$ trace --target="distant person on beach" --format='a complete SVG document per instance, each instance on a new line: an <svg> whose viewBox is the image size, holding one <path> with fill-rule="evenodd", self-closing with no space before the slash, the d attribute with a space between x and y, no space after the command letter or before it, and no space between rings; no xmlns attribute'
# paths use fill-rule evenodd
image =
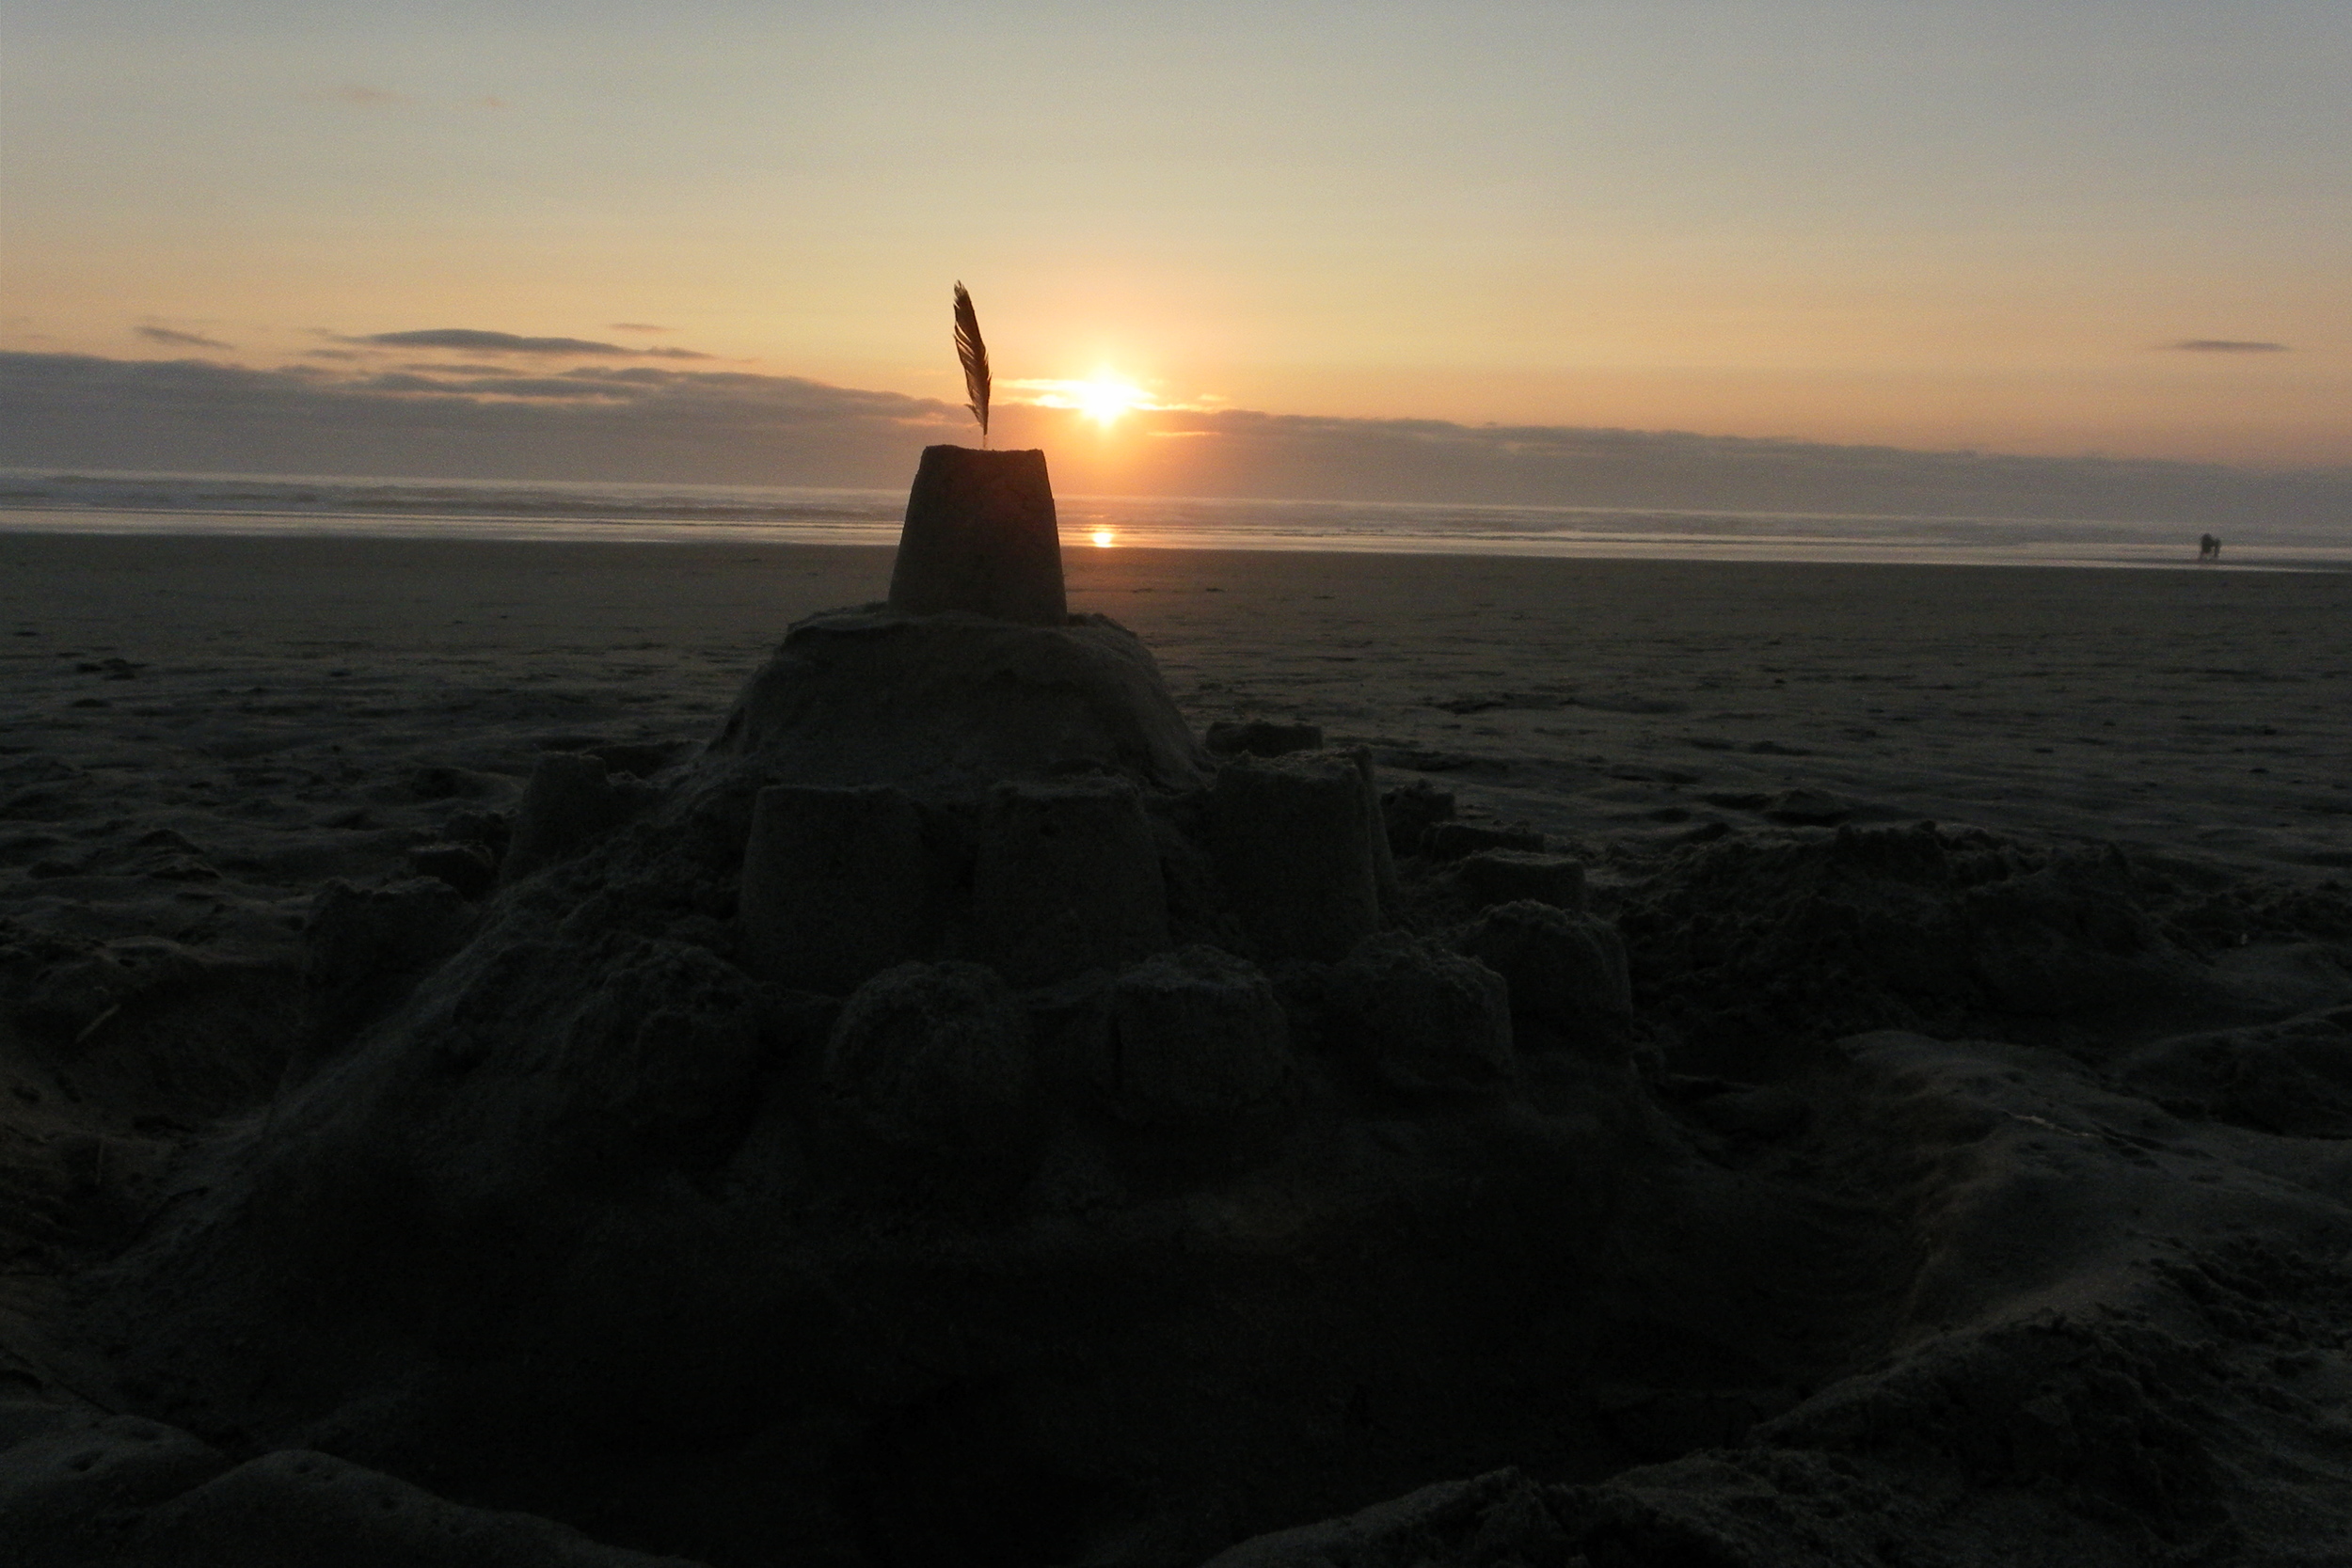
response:
<svg viewBox="0 0 2352 1568"><path fill-rule="evenodd" d="M2201 534L2199 559L2201 562L2217 562L2221 547L2221 542L2217 537L2210 533Z"/></svg>

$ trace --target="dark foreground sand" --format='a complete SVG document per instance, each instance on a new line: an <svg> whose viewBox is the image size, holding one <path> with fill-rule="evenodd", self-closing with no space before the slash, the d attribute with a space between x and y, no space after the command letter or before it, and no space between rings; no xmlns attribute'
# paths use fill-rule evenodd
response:
<svg viewBox="0 0 2352 1568"><path fill-rule="evenodd" d="M1109 613L1150 643L1190 720L1300 720L1372 754L1386 785L1427 782L1474 822L1526 825L1586 862L1597 911L1620 923L1631 951L1645 1096L1690 1162L1839 1208L1820 1250L1758 1274L1779 1337L1819 1272L1822 1345L1754 1368L1566 1387L1540 1366L1460 1402L1512 1412L1488 1446L1437 1431L1293 1486L1241 1487L1198 1514L996 1534L966 1561L1184 1562L1244 1536L1517 1463L1528 1472L1433 1493L1398 1511L1238 1550L1234 1564L1897 1561L2352 1561L2352 576L1523 561L1073 550L1072 608ZM75 1453L117 1454L95 1410L162 1414L119 1379L126 1348L77 1333L72 1281L151 1228L211 1129L267 1105L301 1008L301 926L322 884L404 877L413 847L485 833L544 752L589 751L646 775L692 753L793 619L882 594L887 550L0 535L0 1520L162 1508L226 1463L198 1454L76 1492ZM1929 820L1939 855L2058 893L2033 928L2056 957L2011 957L1991 1005L1940 1001L1870 957L1878 834ZM807 1552L767 1557L581 1504L566 1516L599 1535L733 1561L922 1561L955 1528L811 1523ZM456 1484L471 1500L557 1509L561 1485ZM331 1437L205 1431L231 1460ZM1378 1429L1379 1392L1332 1416L1338 1429ZM1735 1246L1701 1222L1655 1249ZM541 1544L513 1561L613 1560ZM2156 983L2164 963L2195 969L2190 991ZM1563 1401L1557 1432L1526 1411Z"/></svg>

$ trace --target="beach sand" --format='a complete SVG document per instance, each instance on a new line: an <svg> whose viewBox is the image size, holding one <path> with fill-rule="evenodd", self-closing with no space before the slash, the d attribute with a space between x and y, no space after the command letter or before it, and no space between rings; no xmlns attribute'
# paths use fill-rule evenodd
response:
<svg viewBox="0 0 2352 1568"><path fill-rule="evenodd" d="M2351 1172L2330 1095L2352 1107L2344 880L2352 872L2352 575L1515 560L1072 548L1066 555L1072 610L1108 615L1144 639L1194 726L1256 718L1319 724L1330 745L1367 748L1386 786L1426 782L1473 822L1528 826L1585 863L1596 910L1627 927L1653 1076L1697 1099L1787 1077L1719 995L1686 1006L1687 864L1713 853L1724 901L1764 900L1768 877L1726 847L1826 856L1839 831L1931 822L2046 850L2118 846L2152 910L2236 1001L2192 1022L2245 1053L2296 1037L2309 1122L2225 1110L2201 1121L2129 1075L2164 1029L2023 1022L1996 1046L1880 1031L1840 1057L1878 1101L1918 1117L1922 1164L1947 1160L1953 1188L1915 1213L1909 1281L1870 1396L1830 1389L1756 1426L1668 1414L1645 1480L1577 1476L1591 1518L1654 1515L1745 1542L1731 1496L1764 1473L1741 1455L1861 1451L1872 1421L1951 1422L1996 1336L2051 1321L2106 1325L2066 1354L2095 1362L2127 1327L2205 1347L2195 1373L2131 1365L2144 1389L2108 1409L2051 1366L1998 1398L2037 1409L2058 1470L2098 1472L2100 1445L2163 1449L2154 1431L2210 1424L2194 1509L2138 1535L2098 1511L2131 1513L2136 1485L2086 1480L2078 1546L2043 1542L2031 1458L2003 1425L2004 1456L1898 1533L1940 1541L1941 1560L2136 1561L2171 1551L2314 1562L2352 1560ZM597 751L617 768L651 773L706 742L744 681L798 617L883 596L890 551L812 546L0 535L0 982L18 1022L0 1024L0 1170L14 1196L0 1217L0 1379L24 1400L112 1402L101 1355L59 1326L64 1282L138 1230L191 1139L268 1098L268 1074L213 1037L286 1023L305 916L323 883L402 877L416 846L479 835L547 752ZM1469 1538L1535 1503L1494 1481L1232 1560L1289 1564L1359 1541ZM1748 1561L1804 1560L1794 1543L1818 1527L1822 1560L1907 1560L1853 1522L1885 1501L1792 1503L1849 1481L1783 1475ZM181 1058L110 1056L108 1037L167 981L210 999L178 1016ZM1790 1180L1824 1154L1723 1132L1712 1158ZM99 949L149 965L136 984L85 961ZM2152 1280L2186 1267L2218 1279L2165 1297ZM2043 1212L2018 1206L2055 1182L2074 1193ZM1974 1106L1967 1138L1930 1104ZM2091 1434L2109 1417L2138 1435Z"/></svg>
<svg viewBox="0 0 2352 1568"><path fill-rule="evenodd" d="M2291 876L2352 868L2352 574L1789 565L1070 549L1073 609L1109 615L1144 638L1194 722L1272 717L1322 724L1332 743L1371 745L1385 770L1440 778L1470 806L1624 856L1652 853L1712 824L1753 825L1756 812L1709 800L1806 789L1829 798L1820 819L1940 821L2103 839ZM854 547L0 536L0 644L13 784L56 798L10 807L23 864L44 832L69 844L113 817L243 841L371 808L382 830L333 829L319 847L419 828L430 814L379 799L403 768L455 766L515 782L536 752L567 738L697 742L793 619L884 595L891 552ZM77 769L72 790L37 773Z"/></svg>

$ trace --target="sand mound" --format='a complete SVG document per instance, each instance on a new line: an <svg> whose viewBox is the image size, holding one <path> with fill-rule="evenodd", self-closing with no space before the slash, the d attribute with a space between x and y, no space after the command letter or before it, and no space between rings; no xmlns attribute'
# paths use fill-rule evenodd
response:
<svg viewBox="0 0 2352 1568"><path fill-rule="evenodd" d="M1207 782L1208 757L1169 698L1149 653L1133 635L1103 616L1073 616L1059 626L1025 626L961 613L906 617L871 607L812 617L795 626L773 658L750 682L709 749L716 754L760 758L782 783L835 785L888 784L923 794L987 786L1000 781L1098 770L1120 773L1157 789L1183 789Z"/></svg>
<svg viewBox="0 0 2352 1568"><path fill-rule="evenodd" d="M584 746L552 750L522 794L495 889L436 879L328 887L310 907L294 1059L267 1108L194 1147L135 1244L78 1280L57 1363L133 1426L47 1403L0 1418L1 1478L41 1501L29 1560L297 1560L329 1542L356 1561L901 1564L1278 1565L2122 1562L2352 1552L2352 1468L2320 1403L2338 1397L2352 1302L2352 1178L2337 1148L2352 988L2327 909L2203 885L2114 852L1955 830L1799 826L1689 847L1600 897L1539 832L1463 822L1432 788L1381 795L1366 752L1248 744L1213 764L1132 637L1099 618L1038 627L862 610L806 620L748 685L705 755L628 770ZM167 952L136 982L118 952L25 962L35 1021L59 1042L103 1008L215 984Z"/></svg>
<svg viewBox="0 0 2352 1568"><path fill-rule="evenodd" d="M1216 1558L1212 1568L1316 1568L1330 1562L1454 1565L1689 1562L1755 1565L2329 1560L2352 1547L2344 1432L2312 1402L2329 1396L2352 1292L2346 1177L2334 1149L2183 1124L2043 1053L1890 1033L1857 1037L1840 1047L1851 1101L1840 1137L1875 1131L1911 1218L1912 1282L1883 1353L1732 1441L1585 1485L1540 1484L1514 1469L1429 1488L1351 1517L1254 1540Z"/></svg>
<svg viewBox="0 0 2352 1568"><path fill-rule="evenodd" d="M199 1194L98 1281L86 1310L144 1408L228 1448L295 1447L434 1481L464 1501L542 1511L632 1545L749 1562L789 1539L813 1561L1184 1561L1233 1534L1412 1479L1436 1451L1469 1460L1615 1449L1633 1387L1701 1380L1704 1431L1742 1427L1869 1337L1894 1285L1888 1219L1707 1168L1621 1063L1545 1023L1515 1045L1510 984L1446 934L1377 929L1406 915L1361 758L1321 752L1232 765L1233 787L1187 795L1149 787L1193 766L1158 691L1122 724L1090 688L1116 636L866 617L793 644L752 683L718 747L644 810L515 842L573 847L501 892L461 949L414 980L440 883L329 894L317 911L326 1029L266 1119L213 1148ZM809 865L898 868L876 897L920 907L893 941L802 991L745 973L740 896L795 857L752 840L774 813L782 822L867 824L898 849ZM1624 1006L1606 924L1533 903L1501 908L1458 942L1504 953L1536 1019L1581 1022ZM862 756L820 752L895 687L860 660L902 658L917 641L978 685L900 707ZM987 700L1020 745L1018 774L978 792L969 703ZM1758 1254L1772 1238L1856 1256L1830 1300ZM1640 1238L1693 1223L1721 1246L1659 1257ZM382 927L385 961L356 973L351 932ZM1513 1391L1532 1375L1577 1404L1571 1417ZM1612 1415L1595 1408L1582 1367L1613 1367ZM1340 926L1310 907L1324 883L1354 899ZM230 1364L199 1350L233 1335L255 1348ZM568 760L558 801L596 792ZM1104 772L1056 773L1078 744ZM911 759L912 778L876 784L886 759Z"/></svg>
<svg viewBox="0 0 2352 1568"><path fill-rule="evenodd" d="M1925 823L1903 827L1842 829L1803 839L1723 839L1685 849L1629 896L1620 917L1637 958L1635 983L1645 1012L1727 1068L1801 1041L1894 1025L1948 1034L1988 1030L2011 1037L2084 1047L2144 1039L2201 1022L2217 1023L2302 1010L2342 979L2319 979L2300 997L2258 974L2246 954L2228 957L2202 932L2232 902L2180 887L2162 868L2135 863L2111 845L2054 845ZM2308 947L2309 933L2352 918L2352 907L2306 896L2293 916L2237 930L2232 947L2266 934L2285 947Z"/></svg>

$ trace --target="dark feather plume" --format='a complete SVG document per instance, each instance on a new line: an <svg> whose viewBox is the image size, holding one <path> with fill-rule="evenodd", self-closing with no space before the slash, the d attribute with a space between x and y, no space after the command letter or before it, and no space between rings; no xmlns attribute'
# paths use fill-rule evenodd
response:
<svg viewBox="0 0 2352 1568"><path fill-rule="evenodd" d="M954 287L955 342L971 401L967 405L980 425L984 448L987 444L991 388L991 372L986 350L970 295L960 280Z"/></svg>

